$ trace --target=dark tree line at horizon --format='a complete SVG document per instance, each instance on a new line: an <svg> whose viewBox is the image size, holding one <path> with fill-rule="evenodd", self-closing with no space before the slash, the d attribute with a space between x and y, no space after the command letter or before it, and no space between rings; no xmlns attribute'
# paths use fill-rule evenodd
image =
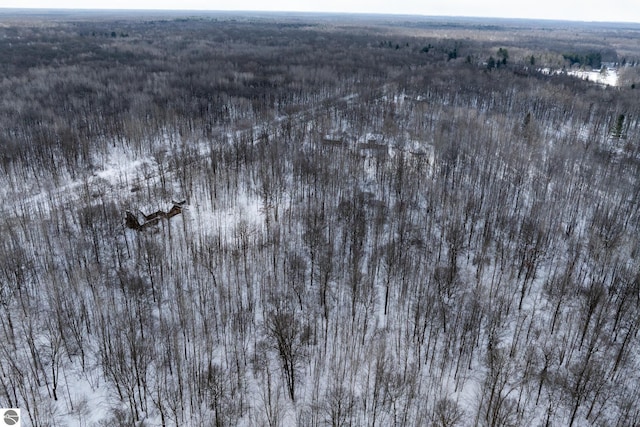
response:
<svg viewBox="0 0 640 427"><path fill-rule="evenodd" d="M24 421L35 426L59 425L66 418L76 425L188 425L423 426L634 425L640 423L640 379L637 371L640 321L640 109L634 89L605 88L566 76L545 76L527 68L532 54L541 61L550 52L530 50L527 37L494 46L462 39L409 37L396 26L296 22L190 19L29 23L1 29L0 175L5 202L0 219L0 333L5 343L0 353L0 407L22 407ZM165 211L173 200L187 200L182 213L139 232L125 227L125 210ZM505 65L488 71L481 61L498 51ZM563 42L554 57L562 58Z"/></svg>

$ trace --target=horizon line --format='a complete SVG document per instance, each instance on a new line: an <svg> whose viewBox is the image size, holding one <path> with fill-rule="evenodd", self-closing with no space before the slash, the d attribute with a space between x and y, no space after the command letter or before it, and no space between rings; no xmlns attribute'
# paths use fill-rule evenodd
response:
<svg viewBox="0 0 640 427"><path fill-rule="evenodd" d="M338 15L376 17L398 17L432 19L492 20L511 21L543 21L551 23L556 22L564 22L588 24L631 24L640 26L640 22L634 21L589 20L579 19L499 16L457 15L432 15L417 13L411 13L344 11L314 11L292 10L226 9L207 9L141 8L110 8L98 7L94 8L48 7L8 7L0 6L0 13L17 12L28 14L32 12L37 13L48 12L73 13L71 12L86 13L160 13L166 14L173 13L231 14L269 14L276 15L280 14L297 15L328 15L333 16Z"/></svg>

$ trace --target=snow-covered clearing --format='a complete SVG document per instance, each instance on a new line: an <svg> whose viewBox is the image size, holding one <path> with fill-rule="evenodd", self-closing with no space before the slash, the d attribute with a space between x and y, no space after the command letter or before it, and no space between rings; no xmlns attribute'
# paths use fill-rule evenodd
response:
<svg viewBox="0 0 640 427"><path fill-rule="evenodd" d="M585 70L569 70L567 74L581 79L596 83L610 86L614 86L614 87L618 85L618 73L616 69L603 68L601 71L593 70L589 71Z"/></svg>
<svg viewBox="0 0 640 427"><path fill-rule="evenodd" d="M612 86L618 86L618 70L615 68L604 67L600 70L570 69L569 70L561 69L557 69L553 70L549 68L542 68L537 71L547 75L559 75L564 74L584 80L603 85Z"/></svg>

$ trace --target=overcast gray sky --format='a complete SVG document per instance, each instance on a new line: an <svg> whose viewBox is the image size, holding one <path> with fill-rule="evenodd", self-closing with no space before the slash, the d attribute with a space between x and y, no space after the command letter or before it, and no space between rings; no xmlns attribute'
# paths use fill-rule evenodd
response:
<svg viewBox="0 0 640 427"><path fill-rule="evenodd" d="M257 0L0 0L0 7L25 8L61 8L140 9L224 10L289 11L348 12L410 14L427 15L539 18L596 21L640 22L640 0L529 0L525 1L503 0L265 0L261 1Z"/></svg>

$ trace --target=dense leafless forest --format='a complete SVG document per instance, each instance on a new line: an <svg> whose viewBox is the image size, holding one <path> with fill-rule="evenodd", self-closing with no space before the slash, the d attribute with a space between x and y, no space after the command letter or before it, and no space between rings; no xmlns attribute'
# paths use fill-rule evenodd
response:
<svg viewBox="0 0 640 427"><path fill-rule="evenodd" d="M640 68L639 25L370 16L194 14L43 13L0 12L0 258L0 407L20 407L26 426L629 426L640 425ZM617 86L606 86L567 75L583 68L617 75Z"/></svg>

